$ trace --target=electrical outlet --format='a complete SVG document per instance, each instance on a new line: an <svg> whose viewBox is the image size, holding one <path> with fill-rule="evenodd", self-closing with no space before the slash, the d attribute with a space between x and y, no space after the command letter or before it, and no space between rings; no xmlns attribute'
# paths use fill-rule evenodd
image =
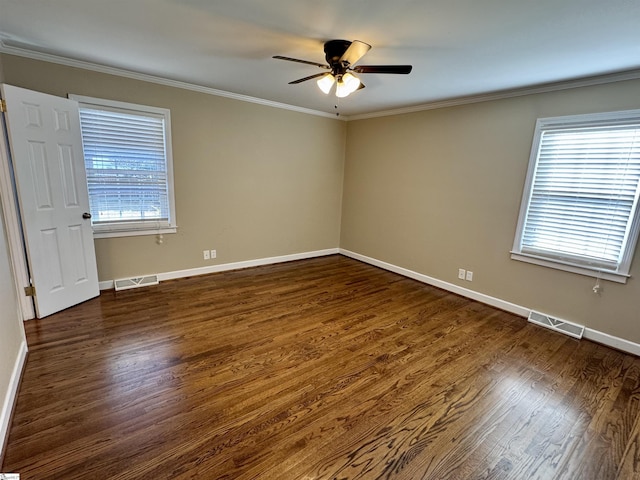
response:
<svg viewBox="0 0 640 480"><path fill-rule="evenodd" d="M473 281L473 272L471 271L467 271L466 274L466 281Z"/></svg>
<svg viewBox="0 0 640 480"><path fill-rule="evenodd" d="M210 258L210 251L208 250L203 250L203 256L204 260L209 260Z"/></svg>
<svg viewBox="0 0 640 480"><path fill-rule="evenodd" d="M460 268L458 271L458 278L463 280L465 279L465 275L466 273L465 269Z"/></svg>
<svg viewBox="0 0 640 480"><path fill-rule="evenodd" d="M211 250L210 253L210 257L211 259L215 259L217 257L217 253L216 250Z"/></svg>

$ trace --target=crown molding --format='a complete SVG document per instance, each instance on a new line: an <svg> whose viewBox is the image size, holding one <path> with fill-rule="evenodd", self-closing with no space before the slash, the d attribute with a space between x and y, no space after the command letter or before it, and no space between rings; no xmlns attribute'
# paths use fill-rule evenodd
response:
<svg viewBox="0 0 640 480"><path fill-rule="evenodd" d="M483 102L558 91L576 88L640 79L640 69L630 70L557 82L547 83L526 87L499 91L438 101L402 108L349 116L347 120L358 120L405 114Z"/></svg>
<svg viewBox="0 0 640 480"><path fill-rule="evenodd" d="M336 117L335 114L225 91L213 88L132 71L124 69L83 61L9 45L0 39L0 53L4 53L57 64L158 84L241 101L343 121L351 121L406 114L438 109L544 93L559 91L576 88L640 79L640 69L629 70L536 85L522 88L503 90L475 95L441 100L405 107L361 114L349 115Z"/></svg>
<svg viewBox="0 0 640 480"><path fill-rule="evenodd" d="M87 70L168 86L231 99L312 115L336 119L334 114L292 105L225 91L213 88L132 71L125 69L107 66L90 62L72 59L56 55L8 45L0 39L0 53L3 53ZM339 118L345 121L346 118Z"/></svg>

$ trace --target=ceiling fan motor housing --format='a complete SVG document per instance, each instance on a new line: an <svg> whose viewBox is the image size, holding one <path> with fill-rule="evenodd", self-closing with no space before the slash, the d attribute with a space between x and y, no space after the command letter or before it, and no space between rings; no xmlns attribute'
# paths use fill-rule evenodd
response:
<svg viewBox="0 0 640 480"><path fill-rule="evenodd" d="M346 70L346 66L341 63L340 60L352 42L345 40L328 40L324 45L325 58L327 62L331 67L333 74L343 74Z"/></svg>

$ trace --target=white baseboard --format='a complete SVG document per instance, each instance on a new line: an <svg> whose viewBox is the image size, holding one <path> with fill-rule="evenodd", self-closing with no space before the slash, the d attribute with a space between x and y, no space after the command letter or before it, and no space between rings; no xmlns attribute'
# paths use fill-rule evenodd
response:
<svg viewBox="0 0 640 480"><path fill-rule="evenodd" d="M586 327L582 337L592 341L638 356L640 356L640 344L639 344L592 329Z"/></svg>
<svg viewBox="0 0 640 480"><path fill-rule="evenodd" d="M281 256L264 258L195 268L169 272L157 273L158 280L161 281L233 270L311 258L335 254L340 254L363 262L448 291L524 317L528 317L531 309L447 282L398 266L344 249L338 248L328 249ZM595 330L586 327L582 337L628 353L640 356L640 344ZM100 290L114 289L114 280L100 282Z"/></svg>
<svg viewBox="0 0 640 480"><path fill-rule="evenodd" d="M324 256L340 253L338 248L305 252L274 257L270 257L244 261L228 263L169 272L157 273L158 281L164 281L174 279L220 272L247 268L280 263ZM114 289L114 280L109 280L98 283L100 290Z"/></svg>
<svg viewBox="0 0 640 480"><path fill-rule="evenodd" d="M346 250L340 249L341 254L349 257L381 268L419 281L460 295L524 317L528 316L530 310L524 307L465 288L410 270L369 257Z"/></svg>
<svg viewBox="0 0 640 480"><path fill-rule="evenodd" d="M22 341L16 359L10 380L0 414L0 458L2 458L2 453L4 453L10 425L13 409L18 392L22 374L26 360L28 350L26 341Z"/></svg>
<svg viewBox="0 0 640 480"><path fill-rule="evenodd" d="M350 251L343 249L339 249L339 253L346 256L401 275L460 295L524 317L528 317L531 309L452 284L429 276ZM640 356L640 344L635 343L628 340L617 337L589 328L585 328L583 338L638 356Z"/></svg>

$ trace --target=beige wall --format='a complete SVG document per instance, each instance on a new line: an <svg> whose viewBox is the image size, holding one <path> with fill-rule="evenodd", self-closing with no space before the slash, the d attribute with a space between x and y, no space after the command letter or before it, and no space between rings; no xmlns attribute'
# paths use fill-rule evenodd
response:
<svg viewBox="0 0 640 480"><path fill-rule="evenodd" d="M640 108L640 80L575 89L396 116L348 122L341 247L510 302L557 316L609 334L640 343L640 257L637 253L632 268L632 277L626 285L604 282L602 293L596 296L592 291L595 279L511 260L509 252L512 247L536 119L540 117ZM457 280L458 267L474 271L474 282Z"/></svg>
<svg viewBox="0 0 640 480"><path fill-rule="evenodd" d="M4 219L2 213L2 205L0 205L0 410L0 458L2 453L9 416L12 405L9 396L16 385L11 385L13 371L19 356L21 347L25 341L25 336L20 314L8 247ZM0 82L3 82L3 70L2 59L0 56ZM0 120L0 135L3 128L2 120Z"/></svg>
<svg viewBox="0 0 640 480"><path fill-rule="evenodd" d="M99 280L179 270L339 247L339 240L344 150L346 127L344 122L166 86L7 55L3 55L6 83L63 97L71 93L168 108L171 110L174 169L178 233L164 236L164 245L157 245L154 236L144 236L96 240ZM217 249L218 259L205 261L202 257L203 249Z"/></svg>
<svg viewBox="0 0 640 480"><path fill-rule="evenodd" d="M590 328L640 343L638 304L640 259L636 258L627 285L605 282L600 296L591 293L595 279L510 260L510 255L536 118L640 107L640 81L630 81L367 120L342 122L139 81L6 55L2 58L7 83L62 96L73 93L166 107L172 111L176 193L179 233L165 236L165 245L156 245L154 236L97 240L99 278L107 280L124 276L176 270L329 248L340 247L513 303L585 325ZM219 259L208 262L201 259L201 249L217 248ZM472 283L456 279L458 267L474 271Z"/></svg>
<svg viewBox="0 0 640 480"><path fill-rule="evenodd" d="M0 451L3 447L10 414L13 404L12 399L8 397L16 386L10 382L17 380L11 376L18 361L21 347L25 342L24 331L20 315L8 248L4 220L0 209Z"/></svg>
<svg viewBox="0 0 640 480"><path fill-rule="evenodd" d="M0 459L4 445L6 430L8 426L11 405L9 396L12 391L11 378L17 361L21 346L25 340L18 303L13 275L9 258L9 250L2 212L2 206L0 202ZM0 83L3 79L2 58L0 58ZM0 119L0 135L3 127L3 121ZM2 148L3 142L0 142L0 148Z"/></svg>

